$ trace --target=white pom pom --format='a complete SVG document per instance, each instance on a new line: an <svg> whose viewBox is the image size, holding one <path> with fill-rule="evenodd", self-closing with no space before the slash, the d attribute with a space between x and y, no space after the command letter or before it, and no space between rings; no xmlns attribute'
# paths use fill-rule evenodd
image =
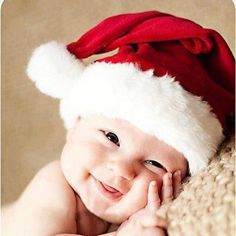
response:
<svg viewBox="0 0 236 236"><path fill-rule="evenodd" d="M28 64L27 73L30 79L36 83L36 87L42 92L53 97L62 99L69 91L73 87L74 83L78 79L84 68L84 66L81 61L77 59L74 55L70 54L64 45L54 41L42 45L35 49L31 58Z"/></svg>

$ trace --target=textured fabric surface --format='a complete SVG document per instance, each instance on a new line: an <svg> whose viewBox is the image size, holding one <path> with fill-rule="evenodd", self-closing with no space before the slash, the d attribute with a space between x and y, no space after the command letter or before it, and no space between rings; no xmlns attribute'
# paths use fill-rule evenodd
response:
<svg viewBox="0 0 236 236"><path fill-rule="evenodd" d="M166 217L169 221L168 236L175 236L203 236L231 236L235 235L235 141L234 143L235 137L233 136L222 144L219 152L215 156L208 167L192 178L183 185L183 190L177 198L171 204L163 206L159 211L161 215Z"/></svg>

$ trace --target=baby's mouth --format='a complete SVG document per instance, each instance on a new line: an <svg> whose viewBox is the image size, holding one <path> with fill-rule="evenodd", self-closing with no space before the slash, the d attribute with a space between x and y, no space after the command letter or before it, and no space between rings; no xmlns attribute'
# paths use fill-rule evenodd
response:
<svg viewBox="0 0 236 236"><path fill-rule="evenodd" d="M102 182L95 178L95 181L98 188L101 193L106 197L113 200L117 200L119 198L123 195L120 191Z"/></svg>

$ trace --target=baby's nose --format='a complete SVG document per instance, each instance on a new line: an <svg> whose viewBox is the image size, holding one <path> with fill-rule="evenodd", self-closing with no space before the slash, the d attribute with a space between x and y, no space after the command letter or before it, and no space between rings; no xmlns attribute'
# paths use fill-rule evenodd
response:
<svg viewBox="0 0 236 236"><path fill-rule="evenodd" d="M116 176L121 177L127 180L132 180L135 176L135 172L133 164L128 161L122 160L112 160L107 163L107 168L115 174Z"/></svg>

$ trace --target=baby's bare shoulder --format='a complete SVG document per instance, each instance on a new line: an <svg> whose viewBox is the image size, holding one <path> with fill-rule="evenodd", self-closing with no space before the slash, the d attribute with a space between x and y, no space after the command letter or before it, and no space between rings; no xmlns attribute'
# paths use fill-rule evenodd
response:
<svg viewBox="0 0 236 236"><path fill-rule="evenodd" d="M9 210L5 211L4 218L6 235L52 235L65 232L74 233L76 232L76 198L74 192L65 179L61 170L59 161L55 161L42 168L35 176L17 201L9 207Z"/></svg>
<svg viewBox="0 0 236 236"><path fill-rule="evenodd" d="M62 172L59 161L55 161L50 163L41 169L35 176L21 196L20 199L24 200L24 199L33 204L35 203L38 207L41 203L45 207L47 204L51 207L58 207L62 210L61 208L66 208L68 207L76 209L76 200L74 192L66 180Z"/></svg>

